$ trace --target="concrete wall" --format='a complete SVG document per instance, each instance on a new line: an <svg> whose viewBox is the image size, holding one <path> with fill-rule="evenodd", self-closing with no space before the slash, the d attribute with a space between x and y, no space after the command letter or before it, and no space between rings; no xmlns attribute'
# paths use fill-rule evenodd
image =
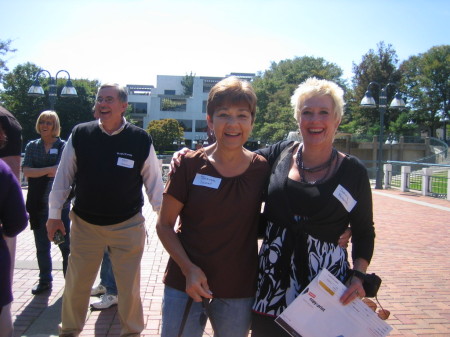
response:
<svg viewBox="0 0 450 337"><path fill-rule="evenodd" d="M405 143L403 137L400 137L398 144L383 144L382 148L383 150L383 161L414 161L420 158L426 157L440 150L433 147L430 144L429 138L426 138L424 143ZM341 138L337 138L334 143L334 146L341 151L355 156L364 161L376 161L379 148L378 137L375 135L372 142L360 142L352 141L350 136L346 136Z"/></svg>

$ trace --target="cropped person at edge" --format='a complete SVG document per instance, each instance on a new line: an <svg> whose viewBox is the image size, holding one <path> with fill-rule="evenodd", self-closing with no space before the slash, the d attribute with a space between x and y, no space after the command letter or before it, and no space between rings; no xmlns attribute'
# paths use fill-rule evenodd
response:
<svg viewBox="0 0 450 337"><path fill-rule="evenodd" d="M7 110L0 105L0 159L6 164L4 170L6 180L1 183L2 189L0 190L6 198L5 202L0 202L3 206L5 210L1 212L0 227L0 258L2 268L0 274L0 337L12 337L14 333L11 311L12 289L16 246L16 236L20 232L27 226L28 220L19 182L20 176L20 170L22 139L21 134L22 128L16 118ZM16 183L9 177L8 167L16 177ZM7 187L9 183L12 183L11 190ZM17 216L17 218L9 217L12 215Z"/></svg>

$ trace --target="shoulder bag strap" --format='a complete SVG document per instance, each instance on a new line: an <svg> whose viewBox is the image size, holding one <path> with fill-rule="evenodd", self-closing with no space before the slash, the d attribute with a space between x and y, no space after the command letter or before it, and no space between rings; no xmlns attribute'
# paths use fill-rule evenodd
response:
<svg viewBox="0 0 450 337"><path fill-rule="evenodd" d="M179 330L178 335L178 337L182 337L182 334L188 317L190 309L192 305L193 301L193 299L189 296L188 300L186 304L182 319Z"/></svg>

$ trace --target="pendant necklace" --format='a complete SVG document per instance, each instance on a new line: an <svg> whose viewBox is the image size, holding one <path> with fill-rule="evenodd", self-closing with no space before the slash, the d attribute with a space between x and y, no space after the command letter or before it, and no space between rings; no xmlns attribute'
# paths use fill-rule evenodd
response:
<svg viewBox="0 0 450 337"><path fill-rule="evenodd" d="M303 145L300 145L297 154L296 162L301 178L302 181L308 183L312 184L316 184L321 182L327 177L330 170L332 164L334 160L337 156L337 151L333 146L329 159L325 162L317 166L309 168L305 167L303 162L302 151ZM308 182L305 177L305 172L314 173L315 173L323 170L327 168L329 168L324 176L324 177L316 181L312 182Z"/></svg>

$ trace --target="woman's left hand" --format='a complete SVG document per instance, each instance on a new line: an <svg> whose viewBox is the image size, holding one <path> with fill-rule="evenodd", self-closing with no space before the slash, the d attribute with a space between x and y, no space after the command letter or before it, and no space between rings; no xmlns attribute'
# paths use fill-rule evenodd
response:
<svg viewBox="0 0 450 337"><path fill-rule="evenodd" d="M48 167L48 172L47 176L50 177L55 177L58 166L59 165L54 165L56 166Z"/></svg>
<svg viewBox="0 0 450 337"><path fill-rule="evenodd" d="M365 297L365 292L363 286L363 281L359 278L353 275L350 279L350 284L349 284L347 289L341 297L340 302L345 305L349 304L352 301L357 298L360 298Z"/></svg>

